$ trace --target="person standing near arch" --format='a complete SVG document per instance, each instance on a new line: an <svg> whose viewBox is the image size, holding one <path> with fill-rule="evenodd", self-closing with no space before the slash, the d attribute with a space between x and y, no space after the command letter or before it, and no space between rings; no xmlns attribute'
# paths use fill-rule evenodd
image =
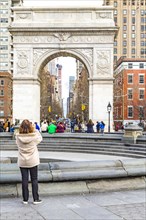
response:
<svg viewBox="0 0 146 220"><path fill-rule="evenodd" d="M29 179L29 173L30 173L32 188L33 202L34 204L38 204L42 202L39 198L38 189L38 166L40 162L38 149L37 146L42 140L42 137L40 133L37 129L35 129L31 122L29 120L25 119L26 120L23 120L19 128L19 132L17 133L16 134L16 143L18 147L18 165L20 169L22 178L22 189L23 203L28 205L29 195L28 183Z"/></svg>

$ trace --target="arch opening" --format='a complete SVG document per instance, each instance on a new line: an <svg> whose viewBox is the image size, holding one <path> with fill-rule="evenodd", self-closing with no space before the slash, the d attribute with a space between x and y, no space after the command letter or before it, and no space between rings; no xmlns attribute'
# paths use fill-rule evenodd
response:
<svg viewBox="0 0 146 220"><path fill-rule="evenodd" d="M89 87L88 80L89 74L86 66L81 59L76 56L69 53L59 52L61 53L56 53L46 57L42 62L39 69L40 87L40 121L46 120L50 122L51 121L56 121L64 119L62 118L76 119L76 121L83 123L88 120L89 116ZM67 94L64 93L63 89L66 89ZM62 78L68 78L68 83L67 80ZM64 87L66 87L66 81L67 85L68 89ZM65 67L67 64L68 70ZM73 68L75 73L73 73L72 69ZM71 60L75 62L70 62Z"/></svg>

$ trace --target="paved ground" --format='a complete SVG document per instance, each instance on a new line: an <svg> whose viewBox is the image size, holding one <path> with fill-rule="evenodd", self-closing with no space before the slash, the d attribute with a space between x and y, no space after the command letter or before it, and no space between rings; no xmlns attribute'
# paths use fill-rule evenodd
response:
<svg viewBox="0 0 146 220"><path fill-rule="evenodd" d="M22 204L21 198L6 198L1 200L0 207L1 214L0 217L1 220L19 220L17 219L26 220L146 220L146 190L134 190L130 191L110 192L103 193L74 195L54 196L40 198L43 200L43 203L38 205L33 205L31 197L28 205Z"/></svg>

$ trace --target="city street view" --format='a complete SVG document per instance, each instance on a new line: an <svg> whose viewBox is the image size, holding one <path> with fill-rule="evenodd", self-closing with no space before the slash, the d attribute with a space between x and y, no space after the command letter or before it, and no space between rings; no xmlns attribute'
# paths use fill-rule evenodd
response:
<svg viewBox="0 0 146 220"><path fill-rule="evenodd" d="M47 0L0 0L0 21L1 25L0 44L0 170L0 216L2 220L26 219L67 220L81 219L92 220L142 220L146 219L146 101L146 0L95 0L87 1L81 0L77 1Z"/></svg>

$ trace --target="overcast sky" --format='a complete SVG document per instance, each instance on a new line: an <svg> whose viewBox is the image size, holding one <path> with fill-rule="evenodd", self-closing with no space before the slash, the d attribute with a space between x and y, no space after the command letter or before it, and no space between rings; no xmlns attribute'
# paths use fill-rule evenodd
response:
<svg viewBox="0 0 146 220"><path fill-rule="evenodd" d="M97 6L101 6L103 2L103 0L87 0L89 1L85 0L67 0L61 1L63 0L56 0L58 1L54 0L23 0L24 3L23 4L24 6L28 6L32 5L33 7L36 6L42 6L43 8L44 4L46 7L47 5L52 6L56 5L59 6L66 6L70 5L68 6L78 5L78 7L85 6L91 7L96 5Z"/></svg>

